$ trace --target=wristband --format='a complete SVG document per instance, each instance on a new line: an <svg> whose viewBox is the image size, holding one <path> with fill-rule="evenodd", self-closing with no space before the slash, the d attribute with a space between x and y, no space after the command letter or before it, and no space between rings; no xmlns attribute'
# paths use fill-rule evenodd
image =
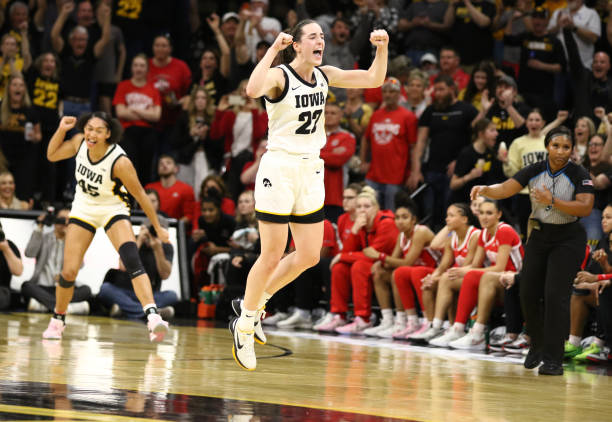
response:
<svg viewBox="0 0 612 422"><path fill-rule="evenodd" d="M598 281L608 280L612 278L612 274L600 274L596 276Z"/></svg>
<svg viewBox="0 0 612 422"><path fill-rule="evenodd" d="M384 264L386 260L387 255L385 253L381 252L380 254L379 252L378 260L381 261L382 264Z"/></svg>

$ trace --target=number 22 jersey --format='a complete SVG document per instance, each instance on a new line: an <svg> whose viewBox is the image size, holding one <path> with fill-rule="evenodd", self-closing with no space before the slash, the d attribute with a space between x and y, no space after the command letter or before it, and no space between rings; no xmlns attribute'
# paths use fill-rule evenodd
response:
<svg viewBox="0 0 612 422"><path fill-rule="evenodd" d="M125 205L129 210L129 198L127 190L119 179L113 179L112 175L114 166L117 160L122 156L126 155L124 150L118 144L110 145L105 155L99 160L94 162L90 159L86 142L82 141L76 156L76 161L75 178L77 182L74 200L72 206L73 209L89 209L103 207Z"/></svg>
<svg viewBox="0 0 612 422"><path fill-rule="evenodd" d="M283 71L285 86L279 97L272 99L265 97L269 131L268 138L268 150L279 150L294 154L302 154L317 155L326 143L326 134L324 126L324 111L328 90L328 81L326 76L320 68L315 67L313 73L314 81L306 82L290 65L280 65L279 68Z"/></svg>

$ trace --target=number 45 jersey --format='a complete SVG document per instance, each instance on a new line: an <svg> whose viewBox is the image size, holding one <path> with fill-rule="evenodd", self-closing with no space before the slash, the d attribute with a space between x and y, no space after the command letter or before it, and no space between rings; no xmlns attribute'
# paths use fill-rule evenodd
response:
<svg viewBox="0 0 612 422"><path fill-rule="evenodd" d="M282 65L278 66L283 72L285 81L284 88L280 96L274 100L265 96L269 130L268 137L268 150L280 150L294 154L301 154L318 155L320 150L326 144L326 134L324 126L324 111L328 90L328 81L326 76L319 67L314 67L313 80L307 82L299 76L295 70L289 65Z"/></svg>
<svg viewBox="0 0 612 422"><path fill-rule="evenodd" d="M111 208L130 207L128 192L119 179L113 179L113 169L116 162L120 157L126 155L125 151L118 145L114 144L109 147L104 157L97 161L92 161L89 156L86 141L82 141L76 156L76 161L75 178L77 183L74 200L72 206L72 211L79 210L86 211L90 213L97 209L110 207Z"/></svg>

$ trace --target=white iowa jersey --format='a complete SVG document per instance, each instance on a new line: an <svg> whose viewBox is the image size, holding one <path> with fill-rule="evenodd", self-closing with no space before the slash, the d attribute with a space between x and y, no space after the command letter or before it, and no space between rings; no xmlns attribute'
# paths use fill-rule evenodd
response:
<svg viewBox="0 0 612 422"><path fill-rule="evenodd" d="M75 178L77 182L73 204L73 207L94 207L121 204L129 206L129 199L127 190L119 179L113 180L112 175L113 168L115 163L119 157L126 155L124 150L120 146L115 144L110 146L103 158L95 162L91 161L88 154L88 149L84 140L80 146L76 158Z"/></svg>
<svg viewBox="0 0 612 422"><path fill-rule="evenodd" d="M285 86L280 96L273 100L266 97L266 109L269 121L268 140L268 150L281 150L295 154L308 154L319 155L319 151L326 144L326 135L324 127L324 109L328 91L328 79L319 68L315 67L313 74L314 82L306 82L288 65L280 65L285 77Z"/></svg>

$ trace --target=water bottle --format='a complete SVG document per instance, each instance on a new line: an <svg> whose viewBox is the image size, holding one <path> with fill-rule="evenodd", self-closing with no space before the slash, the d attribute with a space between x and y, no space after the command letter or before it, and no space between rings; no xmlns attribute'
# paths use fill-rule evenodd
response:
<svg viewBox="0 0 612 422"><path fill-rule="evenodd" d="M25 140L30 142L35 140L34 139L34 126L32 122L26 122L24 128L24 136Z"/></svg>

